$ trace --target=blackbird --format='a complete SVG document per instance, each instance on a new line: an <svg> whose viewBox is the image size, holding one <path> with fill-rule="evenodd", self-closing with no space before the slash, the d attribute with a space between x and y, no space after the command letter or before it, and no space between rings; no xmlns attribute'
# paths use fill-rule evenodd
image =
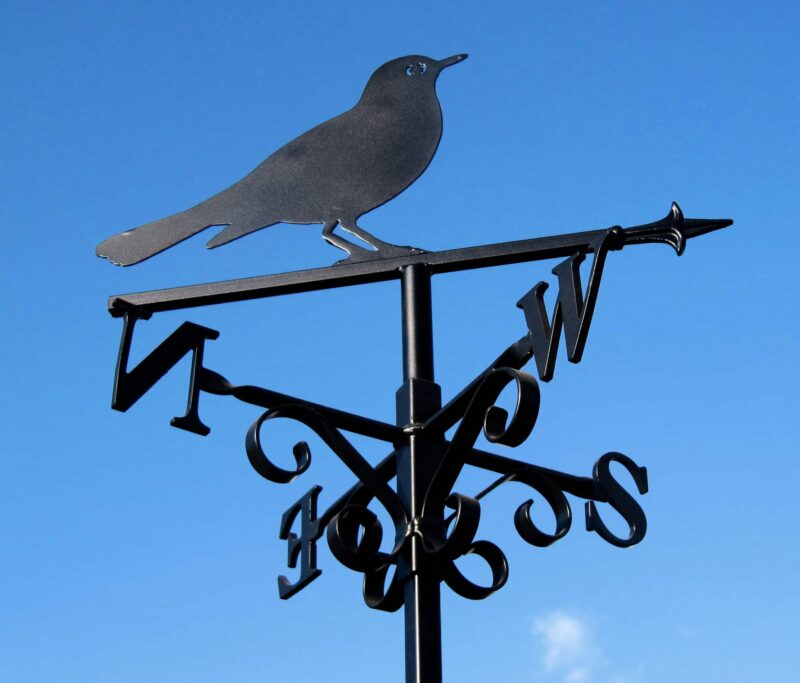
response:
<svg viewBox="0 0 800 683"><path fill-rule="evenodd" d="M357 218L397 196L424 172L436 152L442 133L442 115L434 84L442 70L465 59L467 54L460 54L441 60L418 55L397 58L379 67L371 76L359 101L353 108L321 124L283 146L236 184L187 210L110 237L96 247L96 254L120 265L132 265L146 259L211 226L227 226L207 243L211 249L276 223L323 224L322 236L327 242L347 252L349 261L399 256L420 251L383 242L358 226ZM354 244L333 232L337 225L372 247L374 251Z"/></svg>

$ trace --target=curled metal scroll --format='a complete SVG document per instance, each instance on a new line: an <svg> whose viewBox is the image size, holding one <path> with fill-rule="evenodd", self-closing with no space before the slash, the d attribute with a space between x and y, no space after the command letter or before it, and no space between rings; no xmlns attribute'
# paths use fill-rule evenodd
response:
<svg viewBox="0 0 800 683"><path fill-rule="evenodd" d="M364 574L362 591L365 603L371 608L389 612L397 611L403 604L403 585L406 575L398 566L398 558L405 549L411 534L411 525L406 523L402 530L396 525L396 540L394 548L388 554L379 550L382 532L379 520L367 506L375 496L365 487L361 487L349 497L346 505L332 519L327 528L327 541L333 555L346 566ZM390 570L393 571L388 587L387 580Z"/></svg>
<svg viewBox="0 0 800 683"><path fill-rule="evenodd" d="M255 421L247 431L245 444L247 456L252 467L263 477L275 483L285 484L291 482L309 468L311 461L311 454L307 442L301 441L295 444L292 450L297 466L295 470L286 470L274 464L265 454L261 444L260 431L264 422L272 418L271 411L266 411Z"/></svg>
<svg viewBox="0 0 800 683"><path fill-rule="evenodd" d="M501 588L508 579L508 565L506 557L496 545L484 540L474 541L480 518L480 505L477 499L456 493L450 493L465 463L465 455L471 451L481 431L489 441L513 447L520 445L528 438L536 423L540 402L540 394L537 380L532 376L514 368L502 367L494 369L486 375L475 390L452 440L448 446L441 463L427 491L423 508L423 520L428 513L435 519L439 519L444 505L456 511L450 533L438 545L428 542L424 546L428 553L438 560L444 580L458 594L471 599L482 599ZM478 555L488 564L492 572L492 582L487 586L480 586L467 579L456 567L455 560L466 555ZM517 392L513 415L495 404L503 391L513 382ZM529 516L521 515L520 522L530 538L544 538L545 534L536 529ZM542 492L548 500L560 504L554 491L542 484L547 493Z"/></svg>
<svg viewBox="0 0 800 683"><path fill-rule="evenodd" d="M327 526L327 539L330 550L339 562L350 569L364 574L363 593L365 603L371 608L392 612L400 608L403 603L402 577L397 566L397 558L406 544L407 535L400 537L391 553L384 553L379 550L383 536L382 527L376 515L364 505L349 505L339 512ZM385 587L387 574L393 566L394 572L388 588Z"/></svg>
<svg viewBox="0 0 800 683"><path fill-rule="evenodd" d="M515 447L523 443L528 437L535 426L540 404L540 393L537 381L532 375L513 368L504 367L495 369L488 373L476 390L435 475L426 494L424 510L440 508L456 481L465 462L465 455L471 450L482 430L489 442ZM507 411L495 404L503 390L514 381L517 391L517 398L514 412L510 419Z"/></svg>
<svg viewBox="0 0 800 683"><path fill-rule="evenodd" d="M462 494L454 493L449 496L446 502L447 507L455 510L452 529L443 542L431 555L439 559L443 578L449 587L463 597L475 600L486 598L505 584L508 578L508 562L500 548L488 541L482 540L474 541L480 519L480 502L476 499ZM487 562L492 573L492 582L487 586L480 586L467 579L456 567L455 560L468 555L477 555Z"/></svg>
<svg viewBox="0 0 800 683"><path fill-rule="evenodd" d="M332 553L341 564L355 571L364 572L370 569L376 562L383 535L382 527L375 513L364 506L346 506L327 526L327 540Z"/></svg>
<svg viewBox="0 0 800 683"><path fill-rule="evenodd" d="M534 503L533 499L529 499L519 506L515 512L514 521L515 527L520 536L527 542L538 547L548 547L565 536L569 532L572 521L571 509L564 493L549 477L535 471L523 470L508 475L505 481L515 481L526 484L538 492L549 505L555 518L556 527L554 532L550 534L540 530L532 520L530 512Z"/></svg>
<svg viewBox="0 0 800 683"><path fill-rule="evenodd" d="M454 560L466 553L467 549L472 542L477 532L480 520L480 504L477 499L458 493L453 493L447 499L446 506L455 510L454 519L451 532L447 535L444 541L439 547L432 550L433 554L437 554L447 559Z"/></svg>
<svg viewBox="0 0 800 683"><path fill-rule="evenodd" d="M270 481L288 484L310 468L312 454L306 441L298 441L292 449L295 469L280 468L265 453L261 431L270 419L285 418L299 421L314 431L361 482L322 516L313 534L316 540L324 531L330 551L341 564L363 574L363 597L369 608L396 612L404 603L404 585L413 569L409 563L411 543L418 543L422 561L457 594L473 600L484 599L505 585L509 575L508 560L500 548L487 540L476 540L481 514L480 498L508 481L528 485L547 503L554 517L554 529L548 532L538 527L531 516L533 497L521 503L514 513L514 526L524 541L537 547L548 547L565 536L572 526L572 512L565 492L591 500L586 506L586 528L613 544L624 548L639 542L647 529L643 511L630 494L615 480L609 465L618 463L632 475L640 494L647 492L647 472L621 453L607 453L596 463L592 478L581 478L476 450L474 444L482 432L489 442L515 447L521 445L531 434L538 416L540 394L536 378L513 367L492 368L474 387L464 409L463 416L427 489L421 515L411 520L397 493L387 484L392 475L375 469L364 459L327 416L307 404L285 404L267 410L251 425L246 437L247 456L255 470ZM465 463L500 473L500 478L474 497L451 491ZM457 565L461 557L479 556L491 570L491 582L482 586L465 577ZM616 537L604 523L593 501L608 503L629 525L628 537ZM395 528L394 546L388 553L380 550L385 534L378 516L369 507L374 499L388 511ZM512 385L516 391L515 407L511 414L496 404L502 392ZM454 512L443 520L446 507Z"/></svg>
<svg viewBox="0 0 800 683"><path fill-rule="evenodd" d="M396 568L389 586L385 588L386 578L391 567L397 563L397 557L402 551L408 537L408 519L399 497L375 470L329 420L311 407L293 404L272 408L261 415L250 427L246 436L246 448L249 461L257 472L272 482L288 483L307 470L311 462L311 454L307 442L301 441L294 445L293 452L297 466L295 470L286 470L274 464L267 456L262 445L261 430L266 421L278 418L285 418L299 421L314 431L359 480L364 485L328 523L326 533L328 545L337 560L350 569L364 573L364 600L369 607L386 611L395 611L403 605L402 577ZM382 526L376 515L367 506L374 497L389 513L395 528L396 543L390 554L379 551L383 536Z"/></svg>
<svg viewBox="0 0 800 683"><path fill-rule="evenodd" d="M399 568L394 563L394 573L388 587L385 587L386 579L388 572L393 565L388 563L365 572L363 584L363 594L365 602L369 607L383 611L390 612L396 611L402 607L404 602L403 587L403 582L399 574Z"/></svg>
<svg viewBox="0 0 800 683"><path fill-rule="evenodd" d="M464 555L474 554L479 556L486 561L492 572L492 583L488 586L480 586L467 579L456 567L454 563L450 562L445 569L444 577L445 581L450 588L463 597L474 600L484 599L504 586L508 578L508 563L506 557L496 545L488 541L480 540L470 545Z"/></svg>
<svg viewBox="0 0 800 683"><path fill-rule="evenodd" d="M312 408L301 405L285 405L267 410L250 427L246 436L246 447L249 460L256 471L266 478L279 483L288 483L308 469L311 461L310 449L306 443L301 441L294 446L293 451L298 467L293 471L284 470L273 463L267 456L262 446L260 431L265 422L278 418L286 418L299 421L314 431L387 510L396 526L401 527L405 526L406 516L402 503L397 495L343 435L322 415Z"/></svg>

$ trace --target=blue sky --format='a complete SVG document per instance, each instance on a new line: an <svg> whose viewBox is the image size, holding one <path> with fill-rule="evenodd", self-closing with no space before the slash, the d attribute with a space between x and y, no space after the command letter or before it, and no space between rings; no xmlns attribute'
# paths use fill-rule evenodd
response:
<svg viewBox="0 0 800 683"><path fill-rule="evenodd" d="M703 681L794 683L800 666L798 651L797 442L797 289L798 5L786 2L461 3L18 3L4 7L0 156L3 223L2 258L3 474L0 478L0 681L328 681L402 680L402 615L371 611L361 603L359 576L340 566L320 543L321 578L288 602L278 600L275 577L285 572L285 545L277 537L280 514L316 482L325 506L350 484L347 472L317 444L312 470L288 487L256 476L244 456L243 437L257 410L210 396L202 408L212 433L205 439L168 427L185 400L185 363L124 415L108 407L120 327L104 310L107 295L329 265L340 256L320 240L318 227L279 226L209 252L201 235L137 267L122 270L94 257L94 246L110 235L185 208L234 182L289 139L353 105L373 69L397 55L470 53L438 81L446 128L436 159L414 187L361 221L385 240L434 250L656 220L677 200L689 217L733 217L735 227L690 242L681 259L665 246L649 245L610 254L583 362L571 366L562 349L553 382L542 386L542 409L533 436L513 456L586 477L601 454L619 450L649 469L650 493L637 499L648 514L648 534L640 545L623 551L582 530L580 501L572 500L576 521L569 536L544 551L527 545L513 531L513 509L530 494L516 483L486 499L480 534L504 548L511 570L508 585L484 602L469 602L443 589L445 680L592 683ZM185 319L222 331L207 351L207 365L237 383L258 384L391 422L401 377L398 286L389 283L155 316L137 330L137 359ZM437 380L449 398L525 330L516 301L556 265L539 263L436 277L434 287ZM473 494L486 480L468 472L458 489ZM370 460L383 456L382 444L357 441ZM285 445L301 436L286 428Z"/></svg>

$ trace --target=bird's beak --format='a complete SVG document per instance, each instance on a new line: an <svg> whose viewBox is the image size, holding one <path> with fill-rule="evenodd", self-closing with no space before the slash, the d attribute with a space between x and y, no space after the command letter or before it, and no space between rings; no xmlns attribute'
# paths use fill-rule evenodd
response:
<svg viewBox="0 0 800 683"><path fill-rule="evenodd" d="M439 61L440 70L458 63L466 59L469 56L466 54L458 54Z"/></svg>

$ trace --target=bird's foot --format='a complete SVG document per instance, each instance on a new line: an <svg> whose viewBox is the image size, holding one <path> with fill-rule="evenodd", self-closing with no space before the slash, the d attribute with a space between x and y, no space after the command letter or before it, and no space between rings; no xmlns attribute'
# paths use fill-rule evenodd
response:
<svg viewBox="0 0 800 683"><path fill-rule="evenodd" d="M376 253L378 258L394 258L406 256L410 256L420 254L427 253L427 250L415 247L401 245L387 244L381 247Z"/></svg>
<svg viewBox="0 0 800 683"><path fill-rule="evenodd" d="M348 257L338 261L333 265L341 265L366 262L376 260L390 259L410 256L427 253L424 249L408 246L392 245L388 244L378 250L357 249L350 253Z"/></svg>

